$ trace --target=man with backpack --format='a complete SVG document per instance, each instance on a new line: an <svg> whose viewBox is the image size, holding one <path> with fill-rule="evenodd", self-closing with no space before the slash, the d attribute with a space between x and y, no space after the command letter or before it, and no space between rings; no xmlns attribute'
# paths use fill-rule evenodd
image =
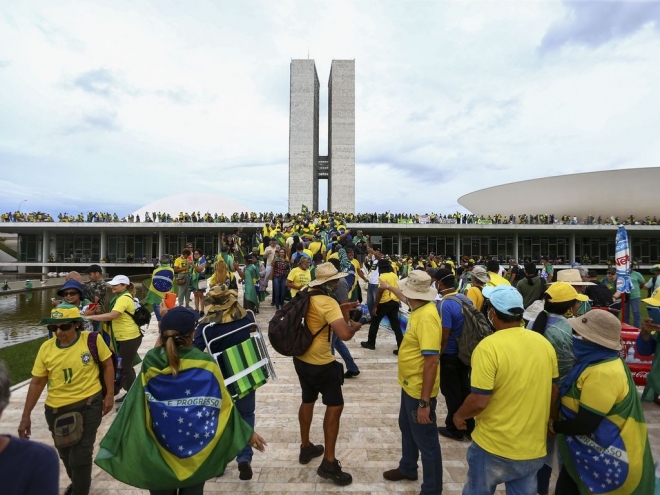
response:
<svg viewBox="0 0 660 495"><path fill-rule="evenodd" d="M463 313L461 300L472 306L471 301L464 295L457 293L454 287L455 279L451 271L447 269L439 269L435 272L436 286L442 298L436 305L438 313L441 319L442 329L440 364L440 392L444 396L447 407L447 414L445 420L445 426L438 427L438 433L444 437L459 441L471 434L474 428L474 419L469 419L467 423L468 427L467 432L459 431L453 423L453 416L470 393L469 366L463 363L459 358L459 352L458 343L462 333L465 320Z"/></svg>
<svg viewBox="0 0 660 495"><path fill-rule="evenodd" d="M304 353L294 357L293 362L302 390L302 401L298 415L302 440L299 458L300 464L307 464L314 458L323 455L323 460L316 472L322 477L331 480L338 485L343 486L352 483L352 477L349 473L343 472L341 464L335 457L335 448L344 401L341 388L344 377L343 365L335 360L331 350L331 341L333 332L342 340L346 341L351 339L356 331L360 329L361 324L350 320L346 321L342 308L332 296L338 287L338 279L349 275L338 271L330 262L317 266L315 280L308 283L310 294L305 321L314 337L310 345ZM326 408L323 424L325 445L314 445L310 440L310 431L315 403L320 393Z"/></svg>

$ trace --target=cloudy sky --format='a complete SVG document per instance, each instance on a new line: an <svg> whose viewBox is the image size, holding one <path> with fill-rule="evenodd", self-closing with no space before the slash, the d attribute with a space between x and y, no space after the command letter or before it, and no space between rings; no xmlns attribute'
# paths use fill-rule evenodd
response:
<svg viewBox="0 0 660 495"><path fill-rule="evenodd" d="M75 212L108 211L126 214L170 194L203 192L224 195L256 211L286 211L288 187L289 62L295 58L315 58L321 89L321 155L327 151L327 84L331 59L356 59L356 205L358 211L452 212L459 208L457 198L473 190L519 180L597 170L658 166L660 154L660 3L575 2L571 0L539 2L303 1L146 1L67 2L2 0L0 10L0 211L15 211L23 200L22 211Z"/></svg>

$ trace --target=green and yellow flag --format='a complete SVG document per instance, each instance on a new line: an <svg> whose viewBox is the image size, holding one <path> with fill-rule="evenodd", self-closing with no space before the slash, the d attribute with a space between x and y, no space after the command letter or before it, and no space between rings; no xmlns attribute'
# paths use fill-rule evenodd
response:
<svg viewBox="0 0 660 495"><path fill-rule="evenodd" d="M218 366L212 357L194 348L180 349L180 369L176 378L172 375L164 349L157 347L149 351L143 360L140 382L136 382L129 392L116 418L101 443L95 463L119 481L140 488L154 490L167 490L194 485L222 474L226 466L247 443L252 433L252 428L244 422L235 408L225 386Z"/></svg>

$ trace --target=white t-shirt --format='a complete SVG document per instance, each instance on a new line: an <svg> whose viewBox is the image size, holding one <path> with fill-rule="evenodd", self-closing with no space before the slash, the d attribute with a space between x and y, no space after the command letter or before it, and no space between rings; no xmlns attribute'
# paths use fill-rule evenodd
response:
<svg viewBox="0 0 660 495"><path fill-rule="evenodd" d="M372 257L372 269L369 274L369 284L378 285L379 283L379 271L377 267L377 259L374 257Z"/></svg>

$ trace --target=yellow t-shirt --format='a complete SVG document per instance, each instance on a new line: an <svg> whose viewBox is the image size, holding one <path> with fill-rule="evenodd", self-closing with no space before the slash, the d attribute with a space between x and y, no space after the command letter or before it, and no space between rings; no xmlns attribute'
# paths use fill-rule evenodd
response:
<svg viewBox="0 0 660 495"><path fill-rule="evenodd" d="M139 337L141 333L138 326L133 320L130 314L134 314L135 310L135 304L132 296L127 291L118 297L112 310L113 311L117 311L121 313L118 317L111 322L114 336L117 341L121 341L130 340Z"/></svg>
<svg viewBox="0 0 660 495"><path fill-rule="evenodd" d="M311 275L310 270L304 270L299 267L296 267L290 271L286 279L290 281L295 285L305 287L311 280ZM294 288L290 289L292 297L293 297L297 294L298 290Z"/></svg>
<svg viewBox="0 0 660 495"><path fill-rule="evenodd" d="M475 349L472 355L471 387L473 393L491 395L488 405L476 418L476 427L472 435L473 440L482 448L492 454L515 460L527 460L540 458L546 455L547 426L549 418L552 382L558 378L558 366L556 354L551 344L541 334L519 327L515 327L498 331L482 340Z"/></svg>
<svg viewBox="0 0 660 495"><path fill-rule="evenodd" d="M72 344L66 347L60 347L56 338L50 339L43 343L38 352L32 370L32 375L38 377L48 377L49 385L45 404L56 409L85 399L101 391L101 383L99 377L99 368L87 346L89 332L79 332L78 337ZM99 333L96 340L100 362L111 357L111 353Z"/></svg>
<svg viewBox="0 0 660 495"><path fill-rule="evenodd" d="M562 403L576 413L581 406L601 416L607 416L615 405L623 401L629 393L629 386L626 374L628 373L620 359L615 359L610 361L595 364L586 368L578 378L575 384L579 392L579 401L566 394L562 399Z"/></svg>
<svg viewBox="0 0 660 495"><path fill-rule="evenodd" d="M318 241L314 241L309 244L309 248L308 249L314 254L318 253L319 252L323 254L325 253L326 249L322 242Z"/></svg>
<svg viewBox="0 0 660 495"><path fill-rule="evenodd" d="M432 355L439 356L442 335L441 320L435 305L431 301L411 311L406 332L398 353L398 382L408 395L417 399L421 399L425 355ZM436 397L439 390L439 366L430 397Z"/></svg>
<svg viewBox="0 0 660 495"><path fill-rule="evenodd" d="M311 332L315 334L325 325L327 325L320 334L316 336L305 353L297 358L307 363L317 365L321 365L330 363L334 361L334 357L331 351L331 337L329 341L329 332L332 331L328 324L339 319L343 319L343 315L339 305L333 298L323 295L311 296L306 321Z"/></svg>
<svg viewBox="0 0 660 495"><path fill-rule="evenodd" d="M388 284L393 287L398 288L398 278L395 273L388 272L379 275L379 280ZM381 296L380 303L383 303L391 301L399 302L399 298L389 290L385 290Z"/></svg>
<svg viewBox="0 0 660 495"><path fill-rule="evenodd" d="M180 268L186 268L187 270L187 259L186 259L181 256L177 258L176 258L174 262L174 267L175 269ZM184 272L178 272L181 273L186 273Z"/></svg>
<svg viewBox="0 0 660 495"><path fill-rule="evenodd" d="M473 286L468 289L466 293L466 297L471 300L475 308L480 311L482 310L485 299L480 289L474 286Z"/></svg>
<svg viewBox="0 0 660 495"><path fill-rule="evenodd" d="M509 281L505 278L493 272L487 272L490 277L490 282L489 282L484 285L489 286L510 285L511 285Z"/></svg>

